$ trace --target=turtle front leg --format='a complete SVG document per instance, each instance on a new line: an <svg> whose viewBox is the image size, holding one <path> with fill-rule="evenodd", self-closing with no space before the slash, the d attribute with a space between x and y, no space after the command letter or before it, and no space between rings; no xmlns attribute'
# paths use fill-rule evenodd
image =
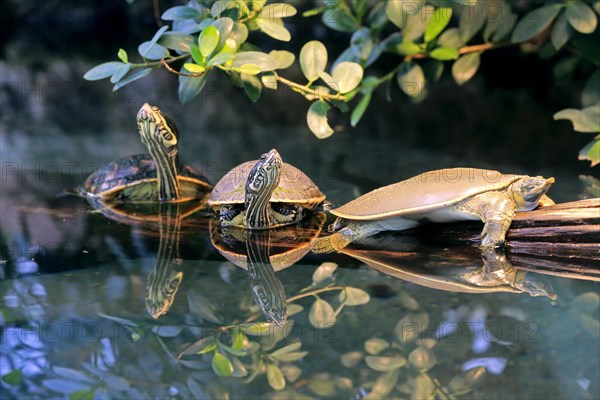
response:
<svg viewBox="0 0 600 400"><path fill-rule="evenodd" d="M314 253L329 253L339 251L344 248L354 240L361 235L351 226L355 224L351 224L348 226L343 228L337 232L330 235L312 240L311 248Z"/></svg>
<svg viewBox="0 0 600 400"><path fill-rule="evenodd" d="M481 247L485 249L500 247L504 245L506 236L515 214L515 203L510 198L502 196L502 197L490 202L483 216L484 227L481 234Z"/></svg>
<svg viewBox="0 0 600 400"><path fill-rule="evenodd" d="M557 204L554 201L546 195L544 194L540 199L538 205L540 208L549 206Z"/></svg>

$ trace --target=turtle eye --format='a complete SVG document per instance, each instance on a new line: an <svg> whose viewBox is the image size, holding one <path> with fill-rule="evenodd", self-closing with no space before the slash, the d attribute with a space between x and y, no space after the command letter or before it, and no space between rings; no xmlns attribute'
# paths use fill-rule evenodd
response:
<svg viewBox="0 0 600 400"><path fill-rule="evenodd" d="M173 134L169 132L168 132L163 135L163 136L165 140L170 141L173 139Z"/></svg>
<svg viewBox="0 0 600 400"><path fill-rule="evenodd" d="M260 161L265 161L267 157L264 153L260 158Z"/></svg>

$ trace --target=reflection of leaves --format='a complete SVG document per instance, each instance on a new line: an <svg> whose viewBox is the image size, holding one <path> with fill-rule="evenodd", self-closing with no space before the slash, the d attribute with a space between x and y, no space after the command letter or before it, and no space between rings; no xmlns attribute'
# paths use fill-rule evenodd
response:
<svg viewBox="0 0 600 400"><path fill-rule="evenodd" d="M373 386L371 391L367 397L372 398L381 398L387 396L392 390L396 384L398 380L399 374L400 369L393 369L395 370L388 371L384 373L378 378Z"/></svg>
<svg viewBox="0 0 600 400"><path fill-rule="evenodd" d="M329 279L331 279L334 272L338 266L336 263L328 262L323 262L314 272L312 278L314 285L318 285Z"/></svg>
<svg viewBox="0 0 600 400"><path fill-rule="evenodd" d="M394 332L399 342L403 344L415 341L419 336L422 331L426 330L429 323L429 316L425 313L409 313L398 322L394 328Z"/></svg>
<svg viewBox="0 0 600 400"><path fill-rule="evenodd" d="M162 337L174 337L179 335L183 329L183 327L181 326L154 326L152 329L153 332Z"/></svg>
<svg viewBox="0 0 600 400"><path fill-rule="evenodd" d="M284 389L286 385L285 379L283 374L281 370L277 365L270 363L267 367L267 377L269 385L275 390L279 391Z"/></svg>
<svg viewBox="0 0 600 400"><path fill-rule="evenodd" d="M477 366L479 367L472 368L459 374L452 378L448 385L449 392L454 395L460 395L465 394L472 390L475 385L481 381L486 372L485 367L481 366Z"/></svg>
<svg viewBox="0 0 600 400"><path fill-rule="evenodd" d="M411 365L419 370L426 371L433 367L436 363L436 358L433 352L428 348L421 346L419 346L409 354L409 361Z"/></svg>
<svg viewBox="0 0 600 400"><path fill-rule="evenodd" d="M368 293L361 289L351 287L347 287L342 291L340 293L339 298L340 302L348 306L354 306L366 304L370 301L370 297Z"/></svg>
<svg viewBox="0 0 600 400"><path fill-rule="evenodd" d="M390 347L390 346L389 342L383 339L379 338L372 338L365 341L364 346L366 352L372 355L376 355L380 353L382 351Z"/></svg>
<svg viewBox="0 0 600 400"><path fill-rule="evenodd" d="M46 388L59 393L67 394L78 391L90 390L89 384L81 382L74 381L66 379L46 379L42 381L42 385Z"/></svg>
<svg viewBox="0 0 600 400"><path fill-rule="evenodd" d="M23 377L23 373L20 369L16 369L6 374L2 375L2 381L6 383L7 384L14 386L20 385L22 381Z"/></svg>
<svg viewBox="0 0 600 400"><path fill-rule="evenodd" d="M222 324L222 318L218 316L217 312L215 308L210 301L203 296L197 292L191 291L188 295L188 302L191 313L197 314L207 321L217 324Z"/></svg>
<svg viewBox="0 0 600 400"><path fill-rule="evenodd" d="M400 368L405 365L407 360L403 357L397 356L392 357L380 356L372 356L370 355L365 357L365 361L368 366L373 369L377 371L384 372L389 371Z"/></svg>
<svg viewBox="0 0 600 400"><path fill-rule="evenodd" d="M78 390L80 391L76 391L69 394L69 400L91 400L95 399L95 391L93 390Z"/></svg>
<svg viewBox="0 0 600 400"><path fill-rule="evenodd" d="M212 359L211 365L214 372L219 376L226 377L230 376L233 372L233 367L229 359L219 352L215 352Z"/></svg>
<svg viewBox="0 0 600 400"><path fill-rule="evenodd" d="M356 351L352 351L354 352L349 352L342 355L341 358L341 364L348 368L353 368L363 359L364 355L362 352Z"/></svg>
<svg viewBox="0 0 600 400"><path fill-rule="evenodd" d="M309 315L309 320L312 326L319 329L330 327L336 320L336 316L333 307L326 301L322 299L318 298L313 304L310 310Z"/></svg>

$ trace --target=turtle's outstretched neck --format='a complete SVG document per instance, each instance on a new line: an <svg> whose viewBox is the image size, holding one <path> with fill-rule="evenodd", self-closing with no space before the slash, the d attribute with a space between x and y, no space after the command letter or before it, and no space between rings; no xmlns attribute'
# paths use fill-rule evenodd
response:
<svg viewBox="0 0 600 400"><path fill-rule="evenodd" d="M278 186L281 178L282 160L278 152L274 149L269 152L262 155L251 171L248 177L245 188L245 206L244 225L249 229L268 229L274 224L270 202L273 193Z"/></svg>

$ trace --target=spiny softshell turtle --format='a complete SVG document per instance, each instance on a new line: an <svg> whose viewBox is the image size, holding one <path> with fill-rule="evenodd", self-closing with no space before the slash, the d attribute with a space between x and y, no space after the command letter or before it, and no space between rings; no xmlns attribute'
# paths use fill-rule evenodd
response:
<svg viewBox="0 0 600 400"><path fill-rule="evenodd" d="M218 213L221 224L225 226L235 226L250 229L266 229L295 223L301 220L307 210L312 210L324 201L325 197L312 180L301 171L293 166L283 162L277 150L273 149L261 156L259 160L251 161L242 164L229 171L217 184L212 191L208 203Z"/></svg>
<svg viewBox="0 0 600 400"><path fill-rule="evenodd" d="M275 272L295 264L309 252L312 240L320 234L325 218L325 213L316 213L309 218L303 219L300 223L274 230L242 230L227 226L222 226L212 219L210 224L211 240L214 247L228 260L234 264L248 271L249 283L255 302L268 320L280 326L284 324L287 318L287 303L283 286Z"/></svg>
<svg viewBox="0 0 600 400"><path fill-rule="evenodd" d="M210 184L203 174L190 166L179 164L178 153L179 133L173 121L161 112L158 108L145 103L137 113L137 124L141 140L151 154L139 154L117 160L106 165L90 175L79 188L78 192L87 197L95 198L107 204L117 203L164 202L181 202L204 197L211 188Z"/></svg>
<svg viewBox="0 0 600 400"><path fill-rule="evenodd" d="M354 240L388 230L405 230L418 225L420 221L439 222L449 222L465 220L482 220L485 224L481 236L481 247L491 248L503 245L506 233L509 228L516 211L529 211L540 205L545 206L555 203L545 195L555 178L530 177L522 175L504 174L497 171L469 168L454 168L431 171L397 183L377 189L331 211L338 219L329 227L329 231L338 231L331 235L313 241L313 251L319 253L335 251L343 248Z"/></svg>

